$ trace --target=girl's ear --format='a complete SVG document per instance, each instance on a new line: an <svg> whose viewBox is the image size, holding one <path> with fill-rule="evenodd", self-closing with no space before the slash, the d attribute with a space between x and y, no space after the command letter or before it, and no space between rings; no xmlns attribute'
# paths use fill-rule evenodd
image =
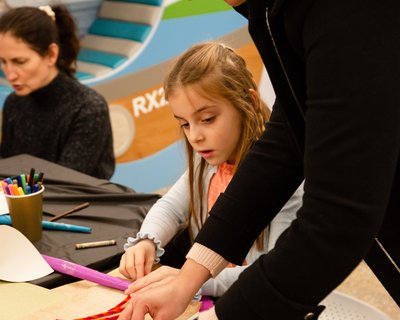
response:
<svg viewBox="0 0 400 320"><path fill-rule="evenodd" d="M57 61L59 56L59 46L55 43L51 43L48 50L48 59L49 63L51 66L56 64Z"/></svg>

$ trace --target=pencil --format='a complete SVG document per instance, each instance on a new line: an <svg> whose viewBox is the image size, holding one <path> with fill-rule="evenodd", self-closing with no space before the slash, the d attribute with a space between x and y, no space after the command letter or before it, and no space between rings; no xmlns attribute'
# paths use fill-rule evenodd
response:
<svg viewBox="0 0 400 320"><path fill-rule="evenodd" d="M53 217L49 219L48 220L48 221L53 222L72 213L76 212L85 208L89 206L90 205L89 202L85 202L63 213Z"/></svg>

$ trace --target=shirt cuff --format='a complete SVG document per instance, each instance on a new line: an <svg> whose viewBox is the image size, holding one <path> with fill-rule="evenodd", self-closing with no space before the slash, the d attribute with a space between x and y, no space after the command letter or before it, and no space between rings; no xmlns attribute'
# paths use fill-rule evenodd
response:
<svg viewBox="0 0 400 320"><path fill-rule="evenodd" d="M187 254L186 258L189 258L202 265L209 270L212 277L214 278L228 265L228 261L225 260L222 256L208 248L198 243L194 243L194 244Z"/></svg>
<svg viewBox="0 0 400 320"><path fill-rule="evenodd" d="M155 264L160 262L160 257L164 254L165 250L161 247L161 240L157 239L156 235L152 233L142 232L139 231L134 239L133 237L127 237L127 241L124 245L124 250L126 250L130 247L133 246L142 240L147 239L153 241L156 247L156 255L154 263L156 263Z"/></svg>

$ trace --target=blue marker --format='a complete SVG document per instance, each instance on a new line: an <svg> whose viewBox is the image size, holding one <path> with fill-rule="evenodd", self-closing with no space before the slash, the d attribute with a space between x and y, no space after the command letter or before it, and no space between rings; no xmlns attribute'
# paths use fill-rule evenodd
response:
<svg viewBox="0 0 400 320"><path fill-rule="evenodd" d="M53 230L71 231L76 232L90 233L93 230L89 227L76 225L61 223L46 221L42 221L42 225L44 229Z"/></svg>
<svg viewBox="0 0 400 320"><path fill-rule="evenodd" d="M17 183L18 187L22 187L22 180L21 176L17 176L13 178L17 181Z"/></svg>
<svg viewBox="0 0 400 320"><path fill-rule="evenodd" d="M67 231L78 232L89 233L93 230L90 227L68 224L53 222L42 220L42 225L43 229L52 230L56 230ZM11 220L10 215L6 214L4 215L0 215L0 224L12 225L11 224Z"/></svg>

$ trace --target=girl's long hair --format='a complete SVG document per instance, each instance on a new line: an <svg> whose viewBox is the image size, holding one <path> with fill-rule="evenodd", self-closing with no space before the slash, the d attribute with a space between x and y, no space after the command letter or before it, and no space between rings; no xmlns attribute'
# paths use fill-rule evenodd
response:
<svg viewBox="0 0 400 320"><path fill-rule="evenodd" d="M199 90L201 94L211 97L221 98L229 102L237 109L241 116L241 136L237 147L234 168L234 173L249 150L265 129L265 124L269 118L270 112L265 103L259 98L256 84L251 73L247 68L245 60L231 48L219 42L207 42L191 47L179 57L168 73L164 83L165 99L173 95L176 89L192 86ZM204 220L202 206L204 194L203 176L208 163L202 158L199 163L195 161L193 148L185 136L186 152L187 152L190 190L189 230L191 230L192 217L197 228L200 229ZM263 250L263 232L256 241L257 249ZM195 196L199 199L199 208L195 208Z"/></svg>

